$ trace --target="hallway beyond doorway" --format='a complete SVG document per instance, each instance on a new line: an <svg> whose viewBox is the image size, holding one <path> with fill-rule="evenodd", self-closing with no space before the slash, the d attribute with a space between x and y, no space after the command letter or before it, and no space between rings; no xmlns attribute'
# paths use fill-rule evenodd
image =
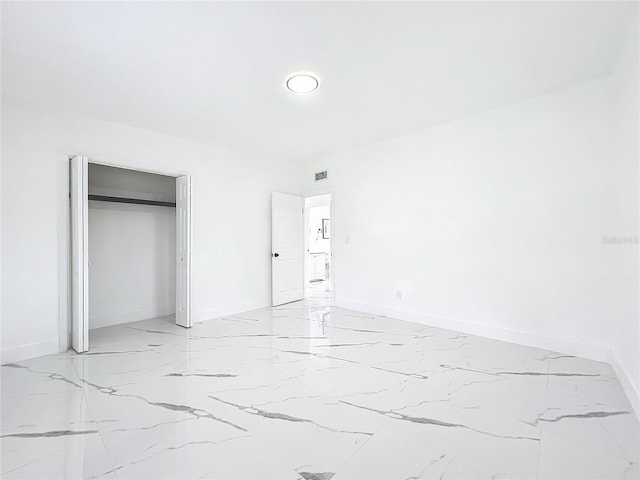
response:
<svg viewBox="0 0 640 480"><path fill-rule="evenodd" d="M305 296L314 295L319 291L323 291L323 296L331 296L333 279L331 227L331 194L324 194L304 198L304 229L305 269L304 279L305 291Z"/></svg>

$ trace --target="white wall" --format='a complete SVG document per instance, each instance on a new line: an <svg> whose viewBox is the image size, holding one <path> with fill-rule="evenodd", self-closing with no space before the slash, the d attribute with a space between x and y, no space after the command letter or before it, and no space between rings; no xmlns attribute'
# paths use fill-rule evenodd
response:
<svg viewBox="0 0 640 480"><path fill-rule="evenodd" d="M608 160L608 176L604 178L609 199L607 220L609 233L620 238L623 243L611 244L607 250L608 258L612 266L612 276L618 280L610 286L618 290L625 300L620 302L619 309L613 311L610 328L612 335L613 349L611 362L623 382L628 379L625 388L635 403L636 412L640 415L640 350L639 281L639 259L638 228L640 211L638 207L640 200L638 183L640 174L639 161L640 104L639 45L640 34L637 16L635 17L625 48L619 59L616 73L612 79L612 87L615 93L614 102L614 145L618 148ZM634 297L637 301L634 309L630 302Z"/></svg>
<svg viewBox="0 0 640 480"><path fill-rule="evenodd" d="M194 309L196 322L270 304L270 192L275 191L299 193L299 168L291 164L271 161L91 118L24 107L4 97L2 103L2 333L2 362L14 361L67 348L69 311L68 296L69 209L68 204L68 153L84 154L93 159L149 170L189 173L193 176L194 251L193 258Z"/></svg>
<svg viewBox="0 0 640 480"><path fill-rule="evenodd" d="M89 325L91 329L166 315L175 314L175 243L176 229L175 210L165 207L97 202L90 202L89 211Z"/></svg>
<svg viewBox="0 0 640 480"><path fill-rule="evenodd" d="M334 267L336 282L336 304L344 306L604 360L618 337L628 334L630 324L638 321L638 281L637 248L620 248L605 244L602 237L613 235L637 235L637 160L623 166L614 142L616 89L612 78L599 79L312 163L306 172L307 189L312 188L313 172L328 169L328 186L333 186ZM615 197L619 188L636 195L623 205ZM625 212L613 212L614 205Z"/></svg>
<svg viewBox="0 0 640 480"><path fill-rule="evenodd" d="M89 324L91 329L166 315L175 314L175 278L176 210L170 207L90 201L88 213L89 259ZM93 164L89 164L89 194L95 194L175 202L176 191L175 178Z"/></svg>

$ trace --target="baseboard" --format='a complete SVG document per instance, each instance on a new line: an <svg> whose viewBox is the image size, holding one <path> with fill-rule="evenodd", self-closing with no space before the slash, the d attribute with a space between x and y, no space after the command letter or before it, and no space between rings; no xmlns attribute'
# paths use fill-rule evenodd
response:
<svg viewBox="0 0 640 480"><path fill-rule="evenodd" d="M578 342L532 334L527 332L468 322L441 316L407 311L386 307L367 304L336 298L336 306L373 314L391 317L407 321L484 337L567 354L603 362L609 362L610 349L608 345L585 344Z"/></svg>
<svg viewBox="0 0 640 480"><path fill-rule="evenodd" d="M484 337L567 354L609 363L616 374L623 388L636 415L640 420L640 397L638 385L634 382L617 355L609 346L589 344L537 335L524 332L462 321L448 317L405 311L397 309L367 304L336 298L335 302L336 306L376 315L386 316L412 322Z"/></svg>
<svg viewBox="0 0 640 480"><path fill-rule="evenodd" d="M226 316L229 316L238 314L271 306L271 298L256 302L250 302L229 307L222 307L210 310L197 312L194 316L194 322L198 323Z"/></svg>
<svg viewBox="0 0 640 480"><path fill-rule="evenodd" d="M617 376L634 410L638 419L640 419L640 395L638 385L634 382L626 369L623 365L615 351L611 351L609 362Z"/></svg>
<svg viewBox="0 0 640 480"><path fill-rule="evenodd" d="M25 360L45 355L59 353L59 340L56 340L41 342L23 345L8 349L3 349L1 353L1 360L2 364L19 362Z"/></svg>
<svg viewBox="0 0 640 480"><path fill-rule="evenodd" d="M25 360L45 355L60 353L60 341L57 339L51 341L29 344L7 349L3 349L0 353L0 360L2 364L19 362ZM232 307L219 308L214 310L202 311L195 314L194 321L199 322L241 313L270 306L270 298L262 301L243 304ZM117 316L117 323L112 324L125 323L150 318L154 318L171 314L158 311L138 311L122 314ZM92 329L107 325L96 325L98 319L93 319ZM114 317L102 317L109 318L113 320Z"/></svg>
<svg viewBox="0 0 640 480"><path fill-rule="evenodd" d="M90 318L89 323L91 329L101 328L126 323L134 322L147 319L160 317L175 314L175 307L166 307L168 308L156 309L138 310Z"/></svg>

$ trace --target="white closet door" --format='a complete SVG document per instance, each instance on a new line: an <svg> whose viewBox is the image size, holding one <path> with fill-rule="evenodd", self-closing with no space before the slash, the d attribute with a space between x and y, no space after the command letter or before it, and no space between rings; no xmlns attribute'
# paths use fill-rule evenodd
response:
<svg viewBox="0 0 640 480"><path fill-rule="evenodd" d="M89 334L88 261L89 257L88 252L88 157L74 156L70 162L70 191L71 213L71 236L72 292L72 347L78 354L89 350Z"/></svg>
<svg viewBox="0 0 640 480"><path fill-rule="evenodd" d="M302 299L304 295L303 216L303 197L279 193L272 193L272 305L275 306Z"/></svg>
<svg viewBox="0 0 640 480"><path fill-rule="evenodd" d="M181 326L186 327L192 327L191 275L191 176L181 176L176 179L176 228L177 232L176 241L176 323Z"/></svg>

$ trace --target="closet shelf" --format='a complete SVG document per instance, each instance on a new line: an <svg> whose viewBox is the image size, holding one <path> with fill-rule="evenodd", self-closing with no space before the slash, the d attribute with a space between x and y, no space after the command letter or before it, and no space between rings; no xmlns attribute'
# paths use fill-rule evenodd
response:
<svg viewBox="0 0 640 480"><path fill-rule="evenodd" d="M174 202L159 201L155 200L137 199L131 198L117 197L98 195L88 194L88 200L109 202L122 203L132 204L151 205L155 206L176 207L176 203Z"/></svg>

